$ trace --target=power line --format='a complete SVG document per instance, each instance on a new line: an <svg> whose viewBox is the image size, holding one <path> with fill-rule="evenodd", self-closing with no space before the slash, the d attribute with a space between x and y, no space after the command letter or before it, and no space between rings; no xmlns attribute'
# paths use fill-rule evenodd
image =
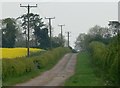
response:
<svg viewBox="0 0 120 88"><path fill-rule="evenodd" d="M62 27L61 28L61 41L62 41L61 45L63 45L63 26L65 26L65 24L59 24L58 26Z"/></svg>
<svg viewBox="0 0 120 88"><path fill-rule="evenodd" d="M54 19L55 19L55 17L49 18L51 17L45 17L45 19L48 19L49 23L50 36L50 49L52 49L52 40L51 29L52 31L51 20Z"/></svg>
<svg viewBox="0 0 120 88"><path fill-rule="evenodd" d="M26 7L28 11L28 15L27 13L28 19L28 35L27 48L27 54L28 58L30 54L29 47L29 20L30 8L35 7L37 7L37 3L35 6L30 6L29 4L26 6L22 6L20 3L20 7Z"/></svg>

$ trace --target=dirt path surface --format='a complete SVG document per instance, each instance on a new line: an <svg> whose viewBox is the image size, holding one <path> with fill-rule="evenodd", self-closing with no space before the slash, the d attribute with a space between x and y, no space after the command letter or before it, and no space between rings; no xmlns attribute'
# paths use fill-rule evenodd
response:
<svg viewBox="0 0 120 88"><path fill-rule="evenodd" d="M76 55L78 54L68 53L70 54L66 54L53 68L45 72L39 76L33 79L32 79L29 81L28 82L16 85L17 86L62 86L66 79L73 75L74 73L76 61Z"/></svg>

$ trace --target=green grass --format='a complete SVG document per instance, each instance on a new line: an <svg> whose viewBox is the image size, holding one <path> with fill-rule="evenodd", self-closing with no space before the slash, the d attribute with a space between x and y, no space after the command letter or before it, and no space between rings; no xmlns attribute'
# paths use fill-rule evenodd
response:
<svg viewBox="0 0 120 88"><path fill-rule="evenodd" d="M7 80L2 83L3 86L10 86L14 85L18 83L23 83L30 80L30 79L34 78L38 76L47 70L48 70L54 66L55 65L48 65L50 66L39 70L37 70L33 72L27 73L21 76L12 77L11 79L11 77L7 79Z"/></svg>
<svg viewBox="0 0 120 88"><path fill-rule="evenodd" d="M1 85L6 86L10 86L15 85L15 84L24 82L30 80L30 79L35 77L48 70L54 66L62 57L65 54L71 51L67 48L64 48L60 47L55 49L54 49L50 51L47 51L42 53L38 53L33 55L29 57L29 59L26 57L20 59L16 58L17 59L13 59L7 60L9 59L3 59L2 62L2 68L3 68L2 73L3 77L2 75L3 82L2 82L3 84Z"/></svg>
<svg viewBox="0 0 120 88"><path fill-rule="evenodd" d="M102 79L97 77L94 72L94 68L91 63L90 60L90 55L86 52L80 52L80 54L78 54L77 59L76 70L75 74L71 77L65 82L65 86L103 86L104 83Z"/></svg>

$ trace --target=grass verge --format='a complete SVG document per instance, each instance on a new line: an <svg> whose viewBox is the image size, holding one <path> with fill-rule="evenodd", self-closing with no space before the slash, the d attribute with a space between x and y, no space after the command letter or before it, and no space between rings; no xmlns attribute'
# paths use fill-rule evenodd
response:
<svg viewBox="0 0 120 88"><path fill-rule="evenodd" d="M23 83L30 80L31 79L36 77L40 75L47 70L51 69L54 65L50 65L50 66L39 70L35 70L34 72L27 73L21 76L12 77L11 79L11 77L7 78L7 80L2 83L2 86L12 86L19 83Z"/></svg>
<svg viewBox="0 0 120 88"><path fill-rule="evenodd" d="M29 57L29 59L26 57L24 57L20 59L19 58L13 59L3 59L2 62L2 72L3 86L10 86L15 85L15 84L24 82L39 75L43 72L53 67L64 55L65 54L71 51L70 50L69 48L64 48L61 47L54 49L50 51L47 51L41 54L41 53L34 55Z"/></svg>
<svg viewBox="0 0 120 88"><path fill-rule="evenodd" d="M77 57L77 61L75 74L66 81L64 85L67 86L104 86L104 83L102 79L96 76L94 72L94 68L91 63L90 60L90 55L86 52L80 52Z"/></svg>

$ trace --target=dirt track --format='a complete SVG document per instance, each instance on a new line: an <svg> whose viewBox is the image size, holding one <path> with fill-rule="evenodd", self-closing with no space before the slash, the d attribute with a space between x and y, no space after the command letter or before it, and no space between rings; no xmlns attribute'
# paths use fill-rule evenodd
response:
<svg viewBox="0 0 120 88"><path fill-rule="evenodd" d="M66 54L53 68L45 72L39 76L35 78L30 80L31 81L29 81L25 83L15 85L17 86L62 86L66 79L73 75L74 73L76 61L76 54L70 53L68 54Z"/></svg>

